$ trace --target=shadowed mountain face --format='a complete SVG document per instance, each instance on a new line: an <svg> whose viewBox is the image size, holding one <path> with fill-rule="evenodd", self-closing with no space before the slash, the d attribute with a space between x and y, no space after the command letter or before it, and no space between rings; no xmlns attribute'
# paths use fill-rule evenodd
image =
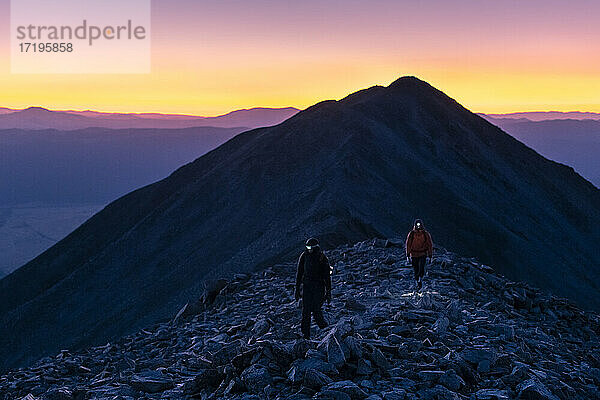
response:
<svg viewBox="0 0 600 400"><path fill-rule="evenodd" d="M201 293L203 280L262 267L275 261L295 257L306 235L318 235L326 246L377 236L405 234L415 217L422 217L437 243L494 265L511 278L525 280L571 298L590 308L599 308L598 284L600 255L595 246L600 238L600 191L569 168L546 159L422 81L407 76L386 87L374 87L353 94L342 100L322 102L273 127L245 132L159 182L133 192L110 205L44 254L0 281L0 357L4 367L20 365L61 348L101 342L174 314L183 304Z"/></svg>
<svg viewBox="0 0 600 400"><path fill-rule="evenodd" d="M521 119L501 118L497 119L485 117L492 123L500 127L508 133L550 159L572 166L579 173L597 187L600 187L600 121L590 120L563 119L536 121Z"/></svg>

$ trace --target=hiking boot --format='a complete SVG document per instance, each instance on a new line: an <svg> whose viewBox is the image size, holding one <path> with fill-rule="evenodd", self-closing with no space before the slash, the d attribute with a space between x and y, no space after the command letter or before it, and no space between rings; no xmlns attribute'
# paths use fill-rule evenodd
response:
<svg viewBox="0 0 600 400"><path fill-rule="evenodd" d="M419 292L422 288L422 281L420 278L417 283L417 290L419 290Z"/></svg>

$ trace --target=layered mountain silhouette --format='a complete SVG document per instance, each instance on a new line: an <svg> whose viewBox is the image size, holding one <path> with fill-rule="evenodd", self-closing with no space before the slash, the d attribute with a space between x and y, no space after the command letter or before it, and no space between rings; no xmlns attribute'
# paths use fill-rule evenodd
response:
<svg viewBox="0 0 600 400"><path fill-rule="evenodd" d="M207 280L260 268L280 260L295 258L307 235L319 236L325 247L375 236L389 237L407 232L415 217L423 218L437 243L464 255L478 257L512 279L523 280L573 299L585 307L598 309L600 217L600 191L568 167L548 160L421 80L404 76L387 87L373 87L353 94L340 101L324 101L273 127L252 130L239 135L161 181L135 191L109 205L56 245L0 282L0 359L4 368L20 365L65 347L75 348L111 339L172 315L185 303L199 296Z"/></svg>
<svg viewBox="0 0 600 400"><path fill-rule="evenodd" d="M247 129L236 128L196 127L179 129L123 129L91 128L63 131L46 129L42 130L0 130L0 206L29 203L58 204L105 204L137 188L154 182L167 176L178 167L193 160L218 146Z"/></svg>
<svg viewBox="0 0 600 400"><path fill-rule="evenodd" d="M244 127L248 129L252 128L275 125L295 114L300 110L292 107L282 108L257 108L237 110L220 116L212 117L205 117L189 115L179 115L152 113L126 113L109 113L90 111L54 111L39 107L30 107L23 110L0 109L0 129L25 129L29 130L46 129L71 130L95 127L115 129L146 128L174 129L207 126L225 128Z"/></svg>
<svg viewBox="0 0 600 400"><path fill-rule="evenodd" d="M564 112L556 111L534 111L530 112L519 112L500 114L478 114L484 117L495 119L513 119L518 120L541 121L563 119L588 120L600 120L600 113L575 111Z"/></svg>

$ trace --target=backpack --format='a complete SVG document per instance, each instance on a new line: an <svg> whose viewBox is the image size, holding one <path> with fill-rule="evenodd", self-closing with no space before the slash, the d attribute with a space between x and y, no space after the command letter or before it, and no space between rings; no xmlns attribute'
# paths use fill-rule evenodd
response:
<svg viewBox="0 0 600 400"><path fill-rule="evenodd" d="M419 252L423 252L428 250L428 240L426 231L413 230L412 233L411 251Z"/></svg>
<svg viewBox="0 0 600 400"><path fill-rule="evenodd" d="M326 264L326 257L321 251L319 254L315 254L305 253L304 266L304 280L313 281L322 281L324 278L324 267Z"/></svg>

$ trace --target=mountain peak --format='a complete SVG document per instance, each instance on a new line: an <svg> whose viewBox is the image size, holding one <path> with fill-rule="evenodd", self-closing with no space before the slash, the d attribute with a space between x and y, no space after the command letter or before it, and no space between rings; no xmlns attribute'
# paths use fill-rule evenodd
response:
<svg viewBox="0 0 600 400"><path fill-rule="evenodd" d="M418 78L414 76L404 76L399 78L393 82L387 87L390 89L411 89L430 90L440 92L427 82Z"/></svg>
<svg viewBox="0 0 600 400"><path fill-rule="evenodd" d="M32 106L20 111L23 113L34 114L32 113L44 114L50 113L54 112L48 109L38 106Z"/></svg>

